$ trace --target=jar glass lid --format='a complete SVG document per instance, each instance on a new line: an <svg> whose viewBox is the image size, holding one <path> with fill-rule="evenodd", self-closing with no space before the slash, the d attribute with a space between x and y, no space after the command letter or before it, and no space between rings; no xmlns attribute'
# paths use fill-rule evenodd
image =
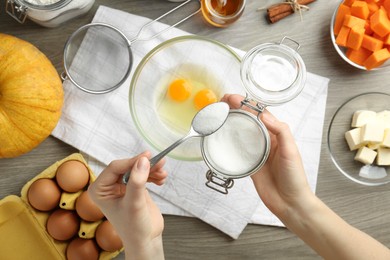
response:
<svg viewBox="0 0 390 260"><path fill-rule="evenodd" d="M252 114L243 110L231 110L225 124L215 133L202 139L202 153L206 163L211 170L216 173L227 178L239 178L247 176L258 170L265 162L268 157L270 146L270 140L268 132L262 122Z"/></svg>
<svg viewBox="0 0 390 260"><path fill-rule="evenodd" d="M247 52L243 59L241 66L241 77L245 88L249 96L259 102L265 105L277 105L285 103L296 97L302 90L304 86L306 78L306 68L304 63L297 51L299 47L295 50L284 44L282 44L285 39L290 39L285 37L280 43L268 43L259 45Z"/></svg>

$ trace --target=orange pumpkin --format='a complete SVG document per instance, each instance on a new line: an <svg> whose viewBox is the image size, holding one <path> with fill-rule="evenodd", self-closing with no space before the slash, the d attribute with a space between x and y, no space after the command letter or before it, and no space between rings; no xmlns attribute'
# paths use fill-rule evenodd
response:
<svg viewBox="0 0 390 260"><path fill-rule="evenodd" d="M60 117L63 103L63 92L61 80L55 68L45 55L30 43L12 36L0 33L0 158L8 158L15 157L30 151L48 137L56 125Z"/></svg>

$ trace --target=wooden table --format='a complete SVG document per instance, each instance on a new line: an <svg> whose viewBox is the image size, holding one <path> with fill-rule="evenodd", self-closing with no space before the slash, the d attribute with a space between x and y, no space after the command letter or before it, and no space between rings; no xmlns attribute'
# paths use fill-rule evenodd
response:
<svg viewBox="0 0 390 260"><path fill-rule="evenodd" d="M389 92L390 72L386 70L367 73L353 68L341 59L333 48L329 34L330 20L338 0L318 1L310 5L310 11L303 13L303 22L297 14L271 25L265 20L265 13L255 10L277 1L264 1L248 0L245 12L238 22L225 29L214 28L205 24L200 15L189 20L179 28L195 34L207 36L243 50L247 50L260 43L279 41L285 35L290 36L302 44L300 53L305 61L308 71L330 78L321 154L321 158L317 189L317 195L348 222L371 235L386 245L390 247L390 190L389 185L375 188L361 186L350 181L340 174L331 161L326 143L326 134L332 115L343 102L354 95L369 91ZM165 216L164 242L166 259L315 259L320 257L292 233L283 228L254 225L248 225L238 240L233 240L219 231L197 219L174 216ZM63 70L62 63L63 47L68 36L80 26L90 22L98 6L104 5L151 18L155 18L177 4L163 0L97 0L88 14L73 20L57 28L52 29L44 28L29 21L20 25L5 13L5 0L0 0L0 32L14 35L32 43L48 56L60 74ZM27 181L56 161L65 157L77 150L50 136L38 147L29 153L17 158L0 160L0 199L11 194L19 195L22 187Z"/></svg>

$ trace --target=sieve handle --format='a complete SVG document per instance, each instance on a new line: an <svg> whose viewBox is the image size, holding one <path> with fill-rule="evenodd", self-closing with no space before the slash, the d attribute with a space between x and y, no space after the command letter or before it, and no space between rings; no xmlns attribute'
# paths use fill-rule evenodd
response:
<svg viewBox="0 0 390 260"><path fill-rule="evenodd" d="M201 5L200 0L188 0L174 8L157 18L143 25L134 38L130 40L130 44L136 41L147 41L153 39L158 36L176 26L187 20L196 14L201 10ZM167 28L147 38L139 38L141 34L145 29L153 24L158 21L183 7L192 2L196 2L200 5L199 6L196 10L184 18Z"/></svg>

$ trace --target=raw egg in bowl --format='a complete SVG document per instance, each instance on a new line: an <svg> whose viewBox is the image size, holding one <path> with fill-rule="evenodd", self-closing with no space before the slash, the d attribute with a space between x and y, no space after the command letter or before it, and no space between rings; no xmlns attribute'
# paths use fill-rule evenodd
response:
<svg viewBox="0 0 390 260"><path fill-rule="evenodd" d="M235 51L222 43L199 36L180 36L162 43L149 52L141 61L135 71L130 85L129 100L131 113L136 126L143 138L157 150L161 151L183 136L189 131L194 115L206 105L219 101L225 93L232 93L243 94L243 91L236 91L241 89L240 67L241 59ZM202 159L199 138L193 138L184 143L171 152L169 156L176 159L190 161L197 161Z"/></svg>

